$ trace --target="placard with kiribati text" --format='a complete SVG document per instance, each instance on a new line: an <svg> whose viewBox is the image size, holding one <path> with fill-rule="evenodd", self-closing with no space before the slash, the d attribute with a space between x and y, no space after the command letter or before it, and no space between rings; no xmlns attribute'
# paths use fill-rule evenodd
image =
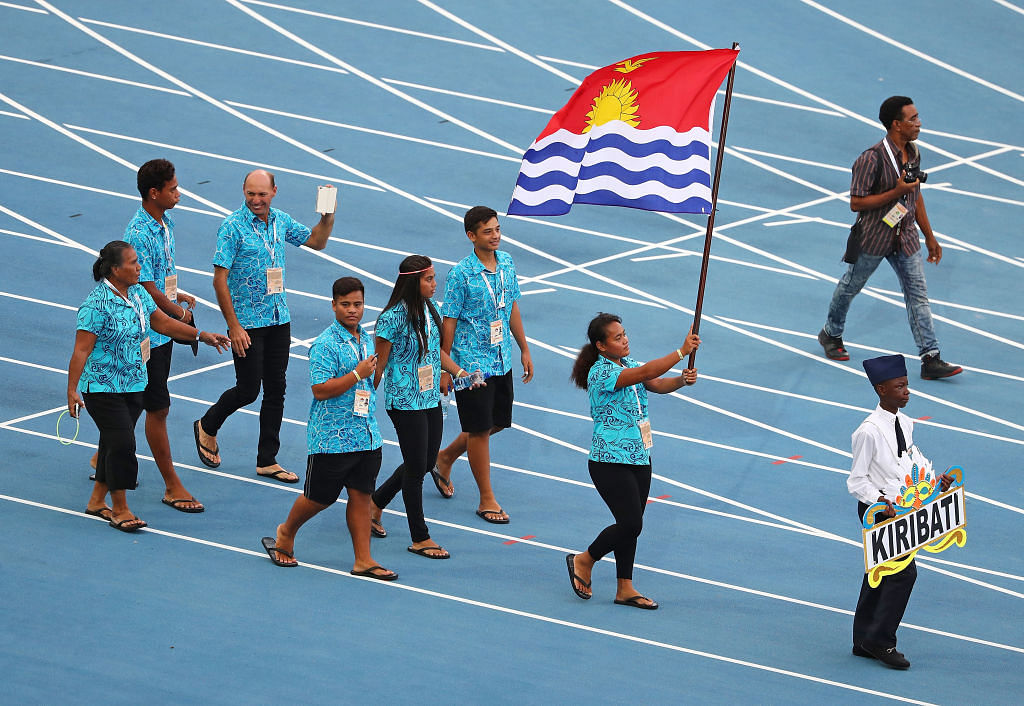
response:
<svg viewBox="0 0 1024 706"><path fill-rule="evenodd" d="M884 577L902 571L921 550L936 554L955 544L962 547L966 542L965 492L963 486L963 470L959 467L952 467L946 472L954 477L954 482L946 492L941 492L941 485L930 468L919 468L915 463L911 473L907 475L899 497L893 505L898 515L876 524L874 520L875 513L886 509L885 503L876 503L869 507L864 517L863 544L865 567L870 585L875 588Z"/></svg>

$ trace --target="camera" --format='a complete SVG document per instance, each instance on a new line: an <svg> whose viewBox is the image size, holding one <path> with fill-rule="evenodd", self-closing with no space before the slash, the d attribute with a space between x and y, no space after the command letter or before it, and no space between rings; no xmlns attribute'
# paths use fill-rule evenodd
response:
<svg viewBox="0 0 1024 706"><path fill-rule="evenodd" d="M905 183L911 183L915 181L919 181L923 184L927 181L928 175L926 172L921 171L919 167L915 167L908 163L903 165L904 174L903 179Z"/></svg>

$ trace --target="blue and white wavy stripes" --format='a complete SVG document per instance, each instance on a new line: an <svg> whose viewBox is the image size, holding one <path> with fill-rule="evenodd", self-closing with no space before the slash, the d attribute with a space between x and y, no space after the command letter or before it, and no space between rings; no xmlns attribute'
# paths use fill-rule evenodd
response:
<svg viewBox="0 0 1024 706"><path fill-rule="evenodd" d="M710 136L705 129L697 127L681 134L667 125L642 131L619 121L611 121L586 134L575 134L563 128L534 143L525 155L508 212L519 215L560 215L568 212L573 203L622 206L651 210L682 213L710 213Z"/></svg>

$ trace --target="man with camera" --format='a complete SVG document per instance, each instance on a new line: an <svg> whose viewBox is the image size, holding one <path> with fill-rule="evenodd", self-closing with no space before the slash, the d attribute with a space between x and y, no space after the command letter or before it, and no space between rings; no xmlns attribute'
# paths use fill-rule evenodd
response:
<svg viewBox="0 0 1024 706"><path fill-rule="evenodd" d="M831 300L825 325L817 336L829 360L850 360L842 340L847 313L851 303L883 259L887 260L897 274L904 296L910 326L922 360L921 378L936 379L959 374L963 368L945 362L940 357L931 314L917 228L923 232L928 253L927 261L937 265L942 257L942 249L932 233L920 187L928 178L920 169L920 154L914 142L921 130L921 120L911 98L893 95L880 105L879 118L888 133L883 140L862 153L853 165L849 207L858 214L843 260L850 265L838 283Z"/></svg>

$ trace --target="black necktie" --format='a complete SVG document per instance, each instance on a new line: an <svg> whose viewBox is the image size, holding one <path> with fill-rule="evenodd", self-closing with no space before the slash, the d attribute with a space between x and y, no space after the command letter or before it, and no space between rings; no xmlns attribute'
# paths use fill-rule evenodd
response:
<svg viewBox="0 0 1024 706"><path fill-rule="evenodd" d="M903 452L907 450L905 438L900 425L898 417L895 420L895 431L897 443L897 453L898 457L901 457Z"/></svg>

